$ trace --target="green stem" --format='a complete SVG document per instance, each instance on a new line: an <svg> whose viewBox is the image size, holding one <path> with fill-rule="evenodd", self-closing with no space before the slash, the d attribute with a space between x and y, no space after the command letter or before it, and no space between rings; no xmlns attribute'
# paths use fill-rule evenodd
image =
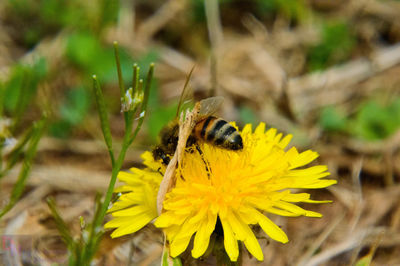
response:
<svg viewBox="0 0 400 266"><path fill-rule="evenodd" d="M11 193L10 201L0 212L0 218L5 215L8 211L12 209L12 208L21 196L25 187L26 181L29 175L33 161L37 151L37 147L40 140L45 130L46 123L46 119L42 117L42 120L38 121L35 125L33 130L33 134L28 147L24 161L17 180L15 184Z"/></svg>
<svg viewBox="0 0 400 266"><path fill-rule="evenodd" d="M114 189L118 174L122 166L130 141L130 133L132 129L132 122L127 125L127 130L124 136L121 150L115 163L113 167L112 172L111 179L103 202L100 206L100 209L98 213L94 218L89 238L91 242L89 245L90 247L88 253L93 254L98 244L97 237L95 237L96 233L99 229L103 221L108 209L109 205L111 201Z"/></svg>
<svg viewBox="0 0 400 266"><path fill-rule="evenodd" d="M124 81L123 80L121 66L120 62L119 51L118 42L115 41L114 44L114 50L116 62L118 77L120 92L120 97L123 97L125 93Z"/></svg>
<svg viewBox="0 0 400 266"><path fill-rule="evenodd" d="M122 166L125 156L127 150L129 146L129 139L130 141L129 134L130 130L131 132L132 127L132 123L129 124L131 125L128 125L126 133L123 140L122 148L120 152L114 168L112 170L112 175L108 189L103 203L101 206L99 218L97 222L96 226L99 226L101 223L106 214L109 204L111 201L112 196L117 178L117 176Z"/></svg>
<svg viewBox="0 0 400 266"><path fill-rule="evenodd" d="M115 162L112 140L111 130L106 106L103 94L98 81L96 75L93 75L93 89L96 97L95 97L98 109L101 126L102 131L105 141L111 160L112 166L114 166Z"/></svg>

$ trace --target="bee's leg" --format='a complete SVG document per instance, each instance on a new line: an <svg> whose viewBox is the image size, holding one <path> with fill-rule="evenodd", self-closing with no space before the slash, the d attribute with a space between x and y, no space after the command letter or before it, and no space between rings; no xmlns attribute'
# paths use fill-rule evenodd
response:
<svg viewBox="0 0 400 266"><path fill-rule="evenodd" d="M207 173L208 179L210 179L210 175L212 172L210 167L209 166L208 162L205 160L204 155L199 145L196 142L196 146L195 144L197 150L199 153L205 165Z"/></svg>
<svg viewBox="0 0 400 266"><path fill-rule="evenodd" d="M161 168L160 166L157 170L157 172L158 172L163 176L165 175L161 172Z"/></svg>

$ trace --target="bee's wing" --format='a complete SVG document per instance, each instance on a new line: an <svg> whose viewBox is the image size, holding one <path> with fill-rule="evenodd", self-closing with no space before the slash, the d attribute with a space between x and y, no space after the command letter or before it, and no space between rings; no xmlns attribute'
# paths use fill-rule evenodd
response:
<svg viewBox="0 0 400 266"><path fill-rule="evenodd" d="M212 97L204 99L200 101L200 106L199 117L203 117L211 115L215 113L219 108L222 104L224 98L221 96L214 96L216 97Z"/></svg>
<svg viewBox="0 0 400 266"><path fill-rule="evenodd" d="M189 82L194 69L194 66L189 73L186 79L180 98L178 105L177 112L175 118L179 118L178 117L182 111L188 108L193 106L193 89L190 85L189 87Z"/></svg>

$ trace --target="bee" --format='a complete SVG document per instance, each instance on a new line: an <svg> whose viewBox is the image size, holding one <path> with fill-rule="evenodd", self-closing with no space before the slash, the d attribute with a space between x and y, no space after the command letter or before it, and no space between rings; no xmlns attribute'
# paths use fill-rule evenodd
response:
<svg viewBox="0 0 400 266"><path fill-rule="evenodd" d="M199 102L200 106L199 114L196 119L194 128L188 138L186 144L187 148L195 145L197 150L202 153L197 143L203 141L211 144L217 147L232 150L243 150L243 141L239 132L224 119L213 116L222 103L223 97L218 96L204 99ZM184 97L182 96L185 92L186 84L179 103L176 118L160 131L160 144L153 149L153 157L157 160L162 160L163 164L168 165L172 156L174 155L177 146L179 133L179 122L177 118Z"/></svg>

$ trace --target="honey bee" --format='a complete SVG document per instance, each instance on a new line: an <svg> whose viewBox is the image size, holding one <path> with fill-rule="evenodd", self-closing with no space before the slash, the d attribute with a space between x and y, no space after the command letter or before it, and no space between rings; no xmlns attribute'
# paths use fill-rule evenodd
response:
<svg viewBox="0 0 400 266"><path fill-rule="evenodd" d="M213 115L221 105L224 97L217 96L204 99L199 102L200 106L199 114L194 127L186 142L186 148L196 145L197 150L201 153L201 152L197 143L200 141L204 141L217 147L232 150L243 150L243 142L240 133L231 125L226 121ZM160 135L160 144L153 149L153 157L157 160L162 160L163 164L168 165L171 158L174 154L177 146L179 133L179 123L177 118L174 120L161 130ZM179 114L179 110L184 97L182 92L177 114ZM184 89L185 92L186 85Z"/></svg>

